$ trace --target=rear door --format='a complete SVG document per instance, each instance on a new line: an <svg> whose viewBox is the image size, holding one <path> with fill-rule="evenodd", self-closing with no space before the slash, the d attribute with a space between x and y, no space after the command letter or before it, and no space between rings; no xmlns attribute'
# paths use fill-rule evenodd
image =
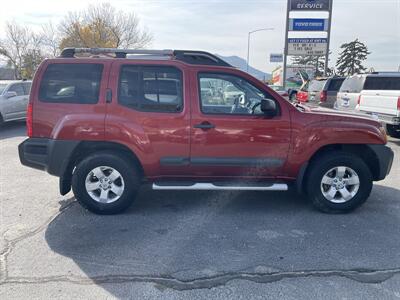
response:
<svg viewBox="0 0 400 300"><path fill-rule="evenodd" d="M337 100L337 94L344 80L344 78L332 78L329 80L329 84L327 88L327 101L326 101L329 106L332 107Z"/></svg>
<svg viewBox="0 0 400 300"><path fill-rule="evenodd" d="M203 71L200 69L198 73L194 73L191 78L195 93L192 103L191 154L190 153L191 172L196 178L201 177L208 179L238 177L244 177L271 178L282 174L282 170L287 158L290 140L290 120L289 113L285 105L280 105L278 100L269 94L266 89L245 75L232 72L219 71L213 72L208 69ZM271 118L266 117L260 110L260 101L264 98L269 98L274 100L279 108L279 115ZM203 91L202 86L212 86L211 91Z"/></svg>
<svg viewBox="0 0 400 300"><path fill-rule="evenodd" d="M365 76L355 75L345 79L341 86L337 95L337 106L338 110L353 112L355 111L359 96L364 84Z"/></svg>
<svg viewBox="0 0 400 300"><path fill-rule="evenodd" d="M181 66L173 66L164 62L157 62L151 61L139 63L134 60L124 59L113 62L109 86L112 93L112 102L107 104L106 129L106 140L121 143L130 148L138 157L144 167L147 178L154 179L158 177L178 177L187 174L189 161L190 115L190 94L185 68Z"/></svg>
<svg viewBox="0 0 400 300"><path fill-rule="evenodd" d="M308 89L308 101L310 106L318 106L320 101L320 94L323 89L326 82L326 80L314 80L310 82Z"/></svg>

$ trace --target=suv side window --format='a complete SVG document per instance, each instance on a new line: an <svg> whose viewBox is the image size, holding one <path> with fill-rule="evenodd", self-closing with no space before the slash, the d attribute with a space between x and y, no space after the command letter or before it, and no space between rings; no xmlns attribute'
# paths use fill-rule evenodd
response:
<svg viewBox="0 0 400 300"><path fill-rule="evenodd" d="M398 77L374 77L370 76L372 77L367 77L364 88L366 90L400 90L400 76Z"/></svg>
<svg viewBox="0 0 400 300"><path fill-rule="evenodd" d="M265 93L244 79L237 76L217 73L199 73L198 78L199 81L201 109L204 114L229 114L252 115L262 115L263 113L260 106L261 100L267 97Z"/></svg>
<svg viewBox="0 0 400 300"><path fill-rule="evenodd" d="M42 79L39 91L39 100L43 102L58 103L68 103L91 104L98 103L103 64L93 64L77 63L75 64L52 64L47 67Z"/></svg>
<svg viewBox="0 0 400 300"><path fill-rule="evenodd" d="M18 83L14 84L7 90L9 91L16 92L18 97L19 96L25 95L25 94L22 84Z"/></svg>
<svg viewBox="0 0 400 300"><path fill-rule="evenodd" d="M328 89L330 91L339 91L340 88L344 80L345 79L332 79L330 82Z"/></svg>
<svg viewBox="0 0 400 300"><path fill-rule="evenodd" d="M162 66L140 66L126 65L121 68L119 83L119 89L118 102L122 105L141 111L156 112L178 112L182 111L183 105L182 72L174 67Z"/></svg>

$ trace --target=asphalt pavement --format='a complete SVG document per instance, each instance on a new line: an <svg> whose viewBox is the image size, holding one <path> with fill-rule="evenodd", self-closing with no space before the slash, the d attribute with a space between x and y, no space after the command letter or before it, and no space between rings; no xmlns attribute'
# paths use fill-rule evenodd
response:
<svg viewBox="0 0 400 300"><path fill-rule="evenodd" d="M25 125L17 122L0 127L0 299L84 298L89 299L123 298L138 299L314 299L400 299L400 140L390 139L388 144L396 153L391 175L383 181L375 183L371 196L364 206L352 213L341 215L327 215L314 210L307 200L291 192L243 192L153 191L148 188L142 189L134 205L125 214L114 216L97 216L83 209L75 200L72 193L61 197L58 192L58 178L20 165L16 146L25 139Z"/></svg>

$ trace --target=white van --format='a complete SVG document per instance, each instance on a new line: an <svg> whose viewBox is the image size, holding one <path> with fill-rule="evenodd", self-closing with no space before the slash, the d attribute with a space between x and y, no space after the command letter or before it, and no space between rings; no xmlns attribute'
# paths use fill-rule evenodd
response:
<svg viewBox="0 0 400 300"><path fill-rule="evenodd" d="M369 75L366 79L358 100L357 110L370 114L387 124L387 128L388 134L394 137L400 137L400 72L396 72L394 73L382 73Z"/></svg>

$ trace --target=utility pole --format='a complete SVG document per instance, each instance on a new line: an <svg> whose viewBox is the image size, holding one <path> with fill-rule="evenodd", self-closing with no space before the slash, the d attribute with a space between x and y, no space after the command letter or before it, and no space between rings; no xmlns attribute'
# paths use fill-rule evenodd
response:
<svg viewBox="0 0 400 300"><path fill-rule="evenodd" d="M249 68L250 51L250 38L251 34L256 33L254 32L265 31L270 31L275 29L273 28L260 28L262 29L258 29L248 32L248 36L247 51L246 71L248 74Z"/></svg>

